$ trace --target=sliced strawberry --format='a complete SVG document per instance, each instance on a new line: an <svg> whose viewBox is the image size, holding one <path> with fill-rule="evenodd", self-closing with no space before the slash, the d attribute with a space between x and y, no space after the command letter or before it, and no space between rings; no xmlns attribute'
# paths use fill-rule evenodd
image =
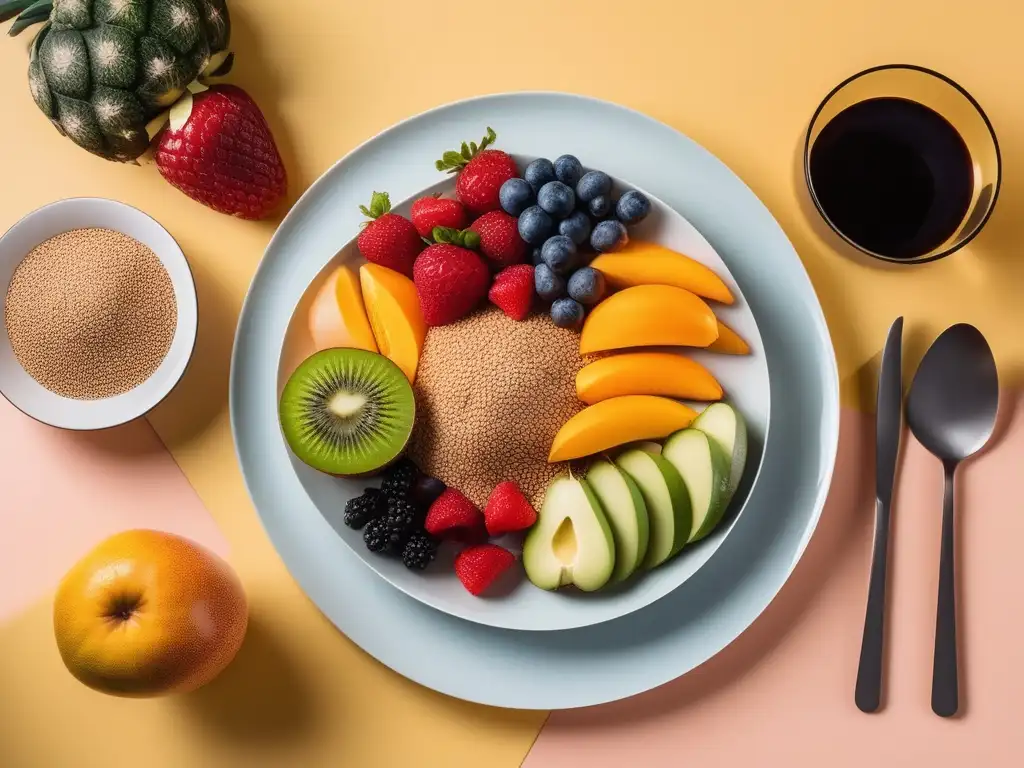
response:
<svg viewBox="0 0 1024 768"><path fill-rule="evenodd" d="M535 293L534 270L532 266L524 264L518 264L509 267L497 274L487 296L491 302L502 309L505 314L515 320L524 320L529 314L533 305Z"/></svg>
<svg viewBox="0 0 1024 768"><path fill-rule="evenodd" d="M484 511L485 523L488 533L492 536L521 531L530 528L536 523L537 514L514 481L505 481L497 485L490 495Z"/></svg>
<svg viewBox="0 0 1024 768"><path fill-rule="evenodd" d="M429 533L435 536L457 535L461 538L471 538L484 529L484 521L481 512L466 496L456 489L448 487L431 505L427 514L424 526Z"/></svg>
<svg viewBox="0 0 1024 768"><path fill-rule="evenodd" d="M457 557L454 565L457 576L468 591L477 596L481 595L497 578L515 563L515 555L502 547L492 544L484 544L466 548Z"/></svg>

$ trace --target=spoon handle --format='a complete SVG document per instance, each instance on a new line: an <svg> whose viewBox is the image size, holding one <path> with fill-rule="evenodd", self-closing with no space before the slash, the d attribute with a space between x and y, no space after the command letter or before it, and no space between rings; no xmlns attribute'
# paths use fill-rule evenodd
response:
<svg viewBox="0 0 1024 768"><path fill-rule="evenodd" d="M954 476L956 465L949 463L945 466L944 502L942 521L942 530L939 583L932 685L932 709L935 714L946 717L956 714L958 707L958 672L956 622L954 544Z"/></svg>

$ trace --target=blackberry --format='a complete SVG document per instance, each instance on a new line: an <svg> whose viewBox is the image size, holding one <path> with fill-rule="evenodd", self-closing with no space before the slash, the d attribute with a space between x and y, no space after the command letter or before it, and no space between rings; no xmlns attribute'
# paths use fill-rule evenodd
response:
<svg viewBox="0 0 1024 768"><path fill-rule="evenodd" d="M382 504L383 498L379 489L372 488L366 490L359 496L349 500L345 505L344 522L347 526L355 530L360 530L369 522L380 515L385 510Z"/></svg>
<svg viewBox="0 0 1024 768"><path fill-rule="evenodd" d="M395 554L399 554L409 537L421 526L422 522L420 511L408 500L391 497L388 501L387 510L382 519L389 537L388 547Z"/></svg>
<svg viewBox="0 0 1024 768"><path fill-rule="evenodd" d="M406 543L402 552L402 561L407 568L415 570L423 570L434 560L437 550L437 542L425 532L417 531L412 534Z"/></svg>
<svg viewBox="0 0 1024 768"><path fill-rule="evenodd" d="M409 494L419 474L417 467L409 459L402 459L386 471L380 490L387 497L405 498Z"/></svg>
<svg viewBox="0 0 1024 768"><path fill-rule="evenodd" d="M380 553L385 551L388 546L390 538L384 518L376 518L369 521L366 525L363 531L363 538L368 550L372 552Z"/></svg>

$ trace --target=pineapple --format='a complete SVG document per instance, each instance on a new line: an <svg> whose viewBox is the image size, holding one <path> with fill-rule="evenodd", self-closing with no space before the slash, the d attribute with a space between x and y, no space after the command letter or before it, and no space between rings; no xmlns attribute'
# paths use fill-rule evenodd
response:
<svg viewBox="0 0 1024 768"><path fill-rule="evenodd" d="M30 47L29 84L34 101L60 133L87 150L108 160L124 162L136 160L150 145L147 123L174 104L201 73L225 60L230 36L230 22L225 0L0 0L0 21L18 16L9 33L15 35L33 24L45 22Z"/></svg>

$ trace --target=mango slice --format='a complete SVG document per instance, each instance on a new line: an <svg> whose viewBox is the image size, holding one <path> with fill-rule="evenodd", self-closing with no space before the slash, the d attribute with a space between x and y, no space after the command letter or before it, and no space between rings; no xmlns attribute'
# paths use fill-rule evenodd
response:
<svg viewBox="0 0 1024 768"><path fill-rule="evenodd" d="M667 352L636 352L615 355L594 361L580 370L576 377L576 392L579 399L588 404L626 395L655 395L701 401L719 401L724 391L719 383L704 366L684 356Z"/></svg>
<svg viewBox="0 0 1024 768"><path fill-rule="evenodd" d="M358 280L354 272L344 265L330 274L315 296L309 312L309 329L317 351L337 347L358 348L373 352L379 351L368 319Z"/></svg>
<svg viewBox="0 0 1024 768"><path fill-rule="evenodd" d="M601 254L590 265L602 273L611 287L617 289L650 284L670 285L688 290L700 296L727 304L734 304L734 299L728 287L714 271L705 265L687 256L654 243L632 241L620 252Z"/></svg>
<svg viewBox="0 0 1024 768"><path fill-rule="evenodd" d="M583 326L580 339L580 354L586 354L601 351L643 346L681 346L706 347L718 338L718 323L711 309L700 297L689 291L675 286L655 285L642 285L627 288L610 296L591 310Z"/></svg>
<svg viewBox="0 0 1024 768"><path fill-rule="evenodd" d="M374 264L365 264L359 269L362 292L373 333L380 352L400 367L410 381L414 381L427 330L420 308L415 286L409 278L396 271Z"/></svg>
<svg viewBox="0 0 1024 768"><path fill-rule="evenodd" d="M746 355L750 353L749 345L734 331L719 320L718 321L718 338L711 344L707 347L708 351L712 351L724 354L739 355Z"/></svg>
<svg viewBox="0 0 1024 768"><path fill-rule="evenodd" d="M585 408L566 422L553 439L548 462L565 461L595 454L631 442L664 438L675 431L687 427L697 415L694 410L683 404L667 398L645 395L631 395L607 399Z"/></svg>

